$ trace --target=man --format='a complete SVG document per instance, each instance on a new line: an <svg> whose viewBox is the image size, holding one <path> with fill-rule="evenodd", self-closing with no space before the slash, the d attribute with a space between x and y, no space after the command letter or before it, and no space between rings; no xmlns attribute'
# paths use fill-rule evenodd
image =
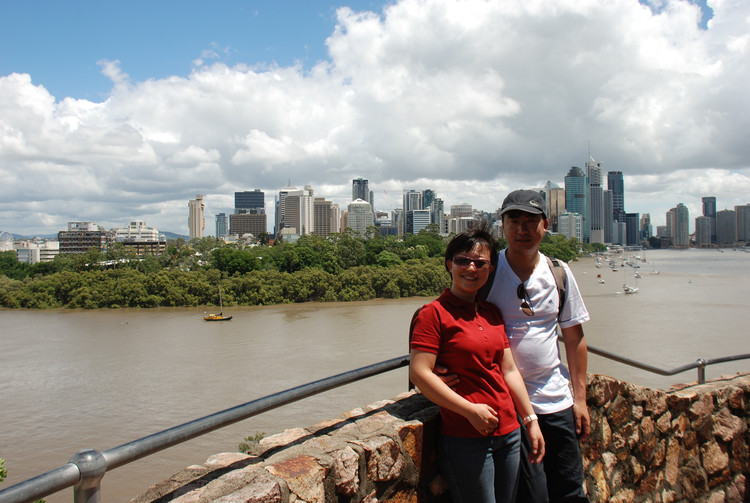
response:
<svg viewBox="0 0 750 503"><path fill-rule="evenodd" d="M538 192L527 190L517 190L509 194L503 202L500 214L508 247L500 252L493 283L486 299L499 306L503 316L512 353L523 378L546 443L546 452L542 465L526 463L522 468L522 479L517 502L544 501L558 502L567 501L588 501L583 488L583 466L578 438L590 433L590 419L586 403L587 349L581 324L590 319L569 266L561 261L557 267L563 267L566 273L565 298L562 309L554 276L547 258L539 252L539 246L546 233L549 223L545 211L545 203ZM561 361L557 339L557 324L562 330L568 368ZM525 485L531 493L520 492Z"/></svg>

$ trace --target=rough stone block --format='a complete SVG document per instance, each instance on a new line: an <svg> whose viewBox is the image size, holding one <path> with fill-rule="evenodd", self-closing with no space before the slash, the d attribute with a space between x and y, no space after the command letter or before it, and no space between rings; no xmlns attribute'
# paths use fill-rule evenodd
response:
<svg viewBox="0 0 750 503"><path fill-rule="evenodd" d="M201 499L200 503L208 502L221 503L280 503L284 502L288 492L287 488L281 483L266 473L259 473L252 479L252 483L245 485L230 493L214 499L212 495L206 492Z"/></svg>
<svg viewBox="0 0 750 503"><path fill-rule="evenodd" d="M333 465L332 470L337 493L349 496L355 495L359 489L359 474L360 458L358 453L352 447L348 446L343 449L332 453L333 461Z"/></svg>
<svg viewBox="0 0 750 503"><path fill-rule="evenodd" d="M712 475L726 468L729 463L729 456L726 446L713 441L706 444L701 450L702 463L707 473Z"/></svg>
<svg viewBox="0 0 750 503"><path fill-rule="evenodd" d="M317 458L304 454L299 455L273 464L266 465L265 468L274 476L284 479L290 491L304 501L311 502L325 502L325 494L323 482L327 474L328 470L318 462Z"/></svg>
<svg viewBox="0 0 750 503"><path fill-rule="evenodd" d="M403 456L402 458L399 444L389 437L385 436L377 436L361 441L352 442L361 446L365 449L367 464L367 478L374 482L387 481L399 476L403 465Z"/></svg>
<svg viewBox="0 0 750 503"><path fill-rule="evenodd" d="M737 436L742 434L747 428L747 424L741 418L734 416L728 409L723 409L714 417L713 432L714 435L725 442L729 442Z"/></svg>

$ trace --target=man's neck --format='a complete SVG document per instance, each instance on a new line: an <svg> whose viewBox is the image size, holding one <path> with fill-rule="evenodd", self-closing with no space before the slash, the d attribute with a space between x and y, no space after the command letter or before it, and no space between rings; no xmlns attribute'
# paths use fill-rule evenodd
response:
<svg viewBox="0 0 750 503"><path fill-rule="evenodd" d="M505 254L508 264L521 281L524 282L530 277L539 261L539 256L538 249L536 249L532 252L524 253L515 252L508 247Z"/></svg>

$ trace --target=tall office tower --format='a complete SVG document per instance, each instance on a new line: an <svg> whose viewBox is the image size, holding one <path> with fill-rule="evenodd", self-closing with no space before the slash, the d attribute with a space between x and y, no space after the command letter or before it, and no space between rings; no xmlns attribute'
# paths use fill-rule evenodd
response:
<svg viewBox="0 0 750 503"><path fill-rule="evenodd" d="M370 202L370 192L368 186L368 180L361 178L357 178L352 181L352 201L360 199L366 202Z"/></svg>
<svg viewBox="0 0 750 503"><path fill-rule="evenodd" d="M373 210L374 213L375 211L375 201L374 194L372 190L370 190L369 193L369 200L368 200Z"/></svg>
<svg viewBox="0 0 750 503"><path fill-rule="evenodd" d="M702 197L702 210L703 216L709 217L711 222L711 243L717 243L717 236L716 203L716 197L712 196Z"/></svg>
<svg viewBox="0 0 750 503"><path fill-rule="evenodd" d="M721 210L716 213L716 223L717 221L716 232L717 244L720 246L733 246L737 243L736 213L731 210Z"/></svg>
<svg viewBox="0 0 750 503"><path fill-rule="evenodd" d="M416 234L418 230L415 231L413 226L414 220L412 213L415 211L421 211L424 209L423 196L423 192L413 190L404 190L403 195L404 225L404 234Z"/></svg>
<svg viewBox="0 0 750 503"><path fill-rule="evenodd" d="M278 200L276 204L276 231L277 237L281 236L283 229L288 229L287 234L299 236L307 234L312 234L314 230L314 192L311 186L307 185L303 190L293 186L287 185L279 191Z"/></svg>
<svg viewBox="0 0 750 503"><path fill-rule="evenodd" d="M437 225L438 231L440 233L447 233L447 229L444 208L444 201L440 198L435 198L432 202L430 209L431 211L431 224Z"/></svg>
<svg viewBox="0 0 750 503"><path fill-rule="evenodd" d="M607 185L608 190L612 191L613 203L613 219L616 221L624 221L625 216L624 203L624 181L622 171L609 171L607 177L608 187Z"/></svg>
<svg viewBox="0 0 750 503"><path fill-rule="evenodd" d="M698 247L711 247L711 218L706 216L700 216L695 218L695 242Z"/></svg>
<svg viewBox="0 0 750 503"><path fill-rule="evenodd" d="M331 207L331 233L340 233L344 228L342 220L342 211L340 207L337 203L333 203Z"/></svg>
<svg viewBox="0 0 750 503"><path fill-rule="evenodd" d="M422 209L426 209L430 208L437 195L435 191L431 189L425 189L423 192L422 205Z"/></svg>
<svg viewBox="0 0 750 503"><path fill-rule="evenodd" d="M665 229L664 236L668 236L671 240L675 234L673 230L676 226L675 222L676 218L676 208L671 208L673 209L668 210L665 217Z"/></svg>
<svg viewBox="0 0 750 503"><path fill-rule="evenodd" d="M628 246L636 246L640 244L640 217L638 213L626 213L625 223L626 227L626 237L625 244Z"/></svg>
<svg viewBox="0 0 750 503"><path fill-rule="evenodd" d="M228 235L229 235L229 219L227 215L223 213L218 213L215 217L215 238L220 239Z"/></svg>
<svg viewBox="0 0 750 503"><path fill-rule="evenodd" d="M374 216L371 205L368 202L361 199L357 199L348 204L347 219L346 227L357 233L362 237L365 237L367 228L374 225Z"/></svg>
<svg viewBox="0 0 750 503"><path fill-rule="evenodd" d="M598 162L589 155L589 159L586 163L586 173L589 184L589 221L590 243L603 243L606 241L605 230L604 207L602 180L602 172L601 163Z"/></svg>
<svg viewBox="0 0 750 503"><path fill-rule="evenodd" d="M580 168L573 166L570 169L564 180L565 186L565 201L566 211L570 213L576 213L581 216L582 228L582 242L589 243L589 224L588 185L586 176Z"/></svg>
<svg viewBox="0 0 750 503"><path fill-rule="evenodd" d="M314 234L321 237L328 237L333 232L331 227L334 227L332 207L333 203L321 197L316 197L314 200Z"/></svg>
<svg viewBox="0 0 750 503"><path fill-rule="evenodd" d="M604 228L605 242L616 244L615 235L615 223L613 217L613 203L612 192L609 190L603 190L604 222Z"/></svg>
<svg viewBox="0 0 750 503"><path fill-rule="evenodd" d="M650 238L653 234L652 228L650 220L650 213L644 213L641 217L640 223L641 233L641 239L646 239Z"/></svg>
<svg viewBox="0 0 750 503"><path fill-rule="evenodd" d="M682 203L678 203L676 207L671 209L668 213L668 224L671 228L672 243L675 248L687 248L689 245L689 212L687 207Z"/></svg>
<svg viewBox="0 0 750 503"><path fill-rule="evenodd" d="M737 234L737 241L746 243L750 242L750 204L741 205L735 206Z"/></svg>
<svg viewBox="0 0 750 503"><path fill-rule="evenodd" d="M431 213L430 209L423 209L419 210L414 210L407 213L406 218L405 226L407 230L407 233L418 234L420 230L426 229L426 227L431 223Z"/></svg>
<svg viewBox="0 0 750 503"><path fill-rule="evenodd" d="M265 214L265 199L264 192L259 189L255 189L250 191L235 192L235 213L242 213L243 211L252 214Z"/></svg>
<svg viewBox="0 0 750 503"><path fill-rule="evenodd" d="M196 195L196 199L190 200L188 204L189 208L188 224L189 230L189 239L198 238L202 238L204 235L205 224L204 211L203 195Z"/></svg>
<svg viewBox="0 0 750 503"><path fill-rule="evenodd" d="M564 189L549 181L547 181L545 188L547 207L547 216L550 223L549 228L551 232L555 233L559 232L558 223L559 215L565 211L565 193Z"/></svg>

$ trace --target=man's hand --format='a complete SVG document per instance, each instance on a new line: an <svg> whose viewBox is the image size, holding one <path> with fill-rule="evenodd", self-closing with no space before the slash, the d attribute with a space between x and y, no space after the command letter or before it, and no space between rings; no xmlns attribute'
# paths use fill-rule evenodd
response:
<svg viewBox="0 0 750 503"><path fill-rule="evenodd" d="M576 432L580 440L586 438L590 433L590 418L588 409L585 401L575 401L573 410Z"/></svg>
<svg viewBox="0 0 750 503"><path fill-rule="evenodd" d="M447 374L447 368L439 365L434 366L434 373L447 385L453 389L460 381L459 377L455 374Z"/></svg>

